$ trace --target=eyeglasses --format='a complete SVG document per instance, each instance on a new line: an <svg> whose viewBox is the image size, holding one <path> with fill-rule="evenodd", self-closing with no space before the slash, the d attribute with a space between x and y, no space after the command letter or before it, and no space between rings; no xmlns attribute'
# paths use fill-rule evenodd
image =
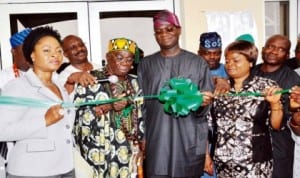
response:
<svg viewBox="0 0 300 178"><path fill-rule="evenodd" d="M155 34L158 35L165 33L175 33L177 29L177 27L175 26L169 25L171 26L168 26L164 28L160 28L154 29Z"/></svg>
<svg viewBox="0 0 300 178"><path fill-rule="evenodd" d="M267 45L265 48L268 50L273 50L271 51L275 50L281 53L285 52L288 50L282 47L278 47L273 45Z"/></svg>

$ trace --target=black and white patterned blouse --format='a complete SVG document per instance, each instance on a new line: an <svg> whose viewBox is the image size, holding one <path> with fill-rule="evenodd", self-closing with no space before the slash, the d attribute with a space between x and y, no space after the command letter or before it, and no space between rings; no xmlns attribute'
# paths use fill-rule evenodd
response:
<svg viewBox="0 0 300 178"><path fill-rule="evenodd" d="M235 95L237 93L233 87L233 83L231 80L231 88L228 95L220 96L216 97L212 105L212 109L208 119L209 119L210 123L215 124L217 138L214 156L214 162L216 166L218 178L230 178L228 177L240 178L271 177L273 165L271 140L269 131L270 127L269 121L270 111L269 103L265 101L263 96L259 96L243 95L245 96ZM243 86L239 92L245 93L246 92L263 92L268 87L278 85L273 80L268 79L255 76L251 76L243 82Z"/></svg>

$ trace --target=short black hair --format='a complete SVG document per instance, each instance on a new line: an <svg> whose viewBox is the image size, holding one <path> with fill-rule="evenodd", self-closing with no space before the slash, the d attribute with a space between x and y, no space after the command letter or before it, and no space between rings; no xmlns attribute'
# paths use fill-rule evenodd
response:
<svg viewBox="0 0 300 178"><path fill-rule="evenodd" d="M31 53L32 53L37 42L42 38L46 36L51 36L58 40L59 43L62 44L61 36L59 32L51 27L49 26L42 26L44 27L39 27L32 30L26 38L23 44L23 46L22 48L25 59L31 64L33 64L33 62L31 58Z"/></svg>

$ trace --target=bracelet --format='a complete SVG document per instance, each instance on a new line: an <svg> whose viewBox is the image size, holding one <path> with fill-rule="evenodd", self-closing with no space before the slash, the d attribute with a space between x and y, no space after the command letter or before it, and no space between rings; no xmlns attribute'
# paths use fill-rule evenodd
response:
<svg viewBox="0 0 300 178"><path fill-rule="evenodd" d="M283 109L283 105L280 103L279 102L279 107L277 108L271 108L271 111L281 111Z"/></svg>
<svg viewBox="0 0 300 178"><path fill-rule="evenodd" d="M280 108L271 109L271 111L282 111L282 107Z"/></svg>

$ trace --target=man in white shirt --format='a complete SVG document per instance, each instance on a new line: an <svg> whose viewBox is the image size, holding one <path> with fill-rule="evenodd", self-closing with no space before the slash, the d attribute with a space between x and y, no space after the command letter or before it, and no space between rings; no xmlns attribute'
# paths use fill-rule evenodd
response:
<svg viewBox="0 0 300 178"><path fill-rule="evenodd" d="M17 33L16 33L10 37L11 51L13 58L13 66L6 68L1 71L0 72L0 92L2 87L8 83L9 81L21 76L30 68L30 66L25 59L22 49L23 43L25 39L31 31L31 29L27 28ZM6 177L6 174L5 165L7 161L8 155L13 145L13 143L0 142L0 177ZM1 91L0 94L1 96Z"/></svg>
<svg viewBox="0 0 300 178"><path fill-rule="evenodd" d="M59 74L58 80L60 84L64 86L67 90L71 97L73 97L73 91L77 83L86 82L86 84L93 84L95 80L93 76L88 73L89 71L101 68L101 66L97 64L91 63L88 59L88 52L86 47L84 43L80 37L73 35L67 35L63 40L62 47L64 52L64 56L69 60L70 65L69 65L62 70ZM80 81L80 80L84 80L85 81Z"/></svg>

